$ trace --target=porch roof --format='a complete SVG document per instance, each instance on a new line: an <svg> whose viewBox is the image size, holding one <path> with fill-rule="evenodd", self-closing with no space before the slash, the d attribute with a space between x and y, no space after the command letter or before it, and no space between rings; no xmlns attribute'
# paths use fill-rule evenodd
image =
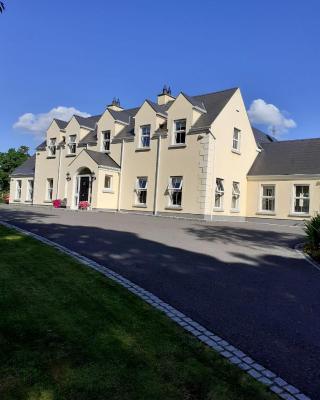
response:
<svg viewBox="0 0 320 400"><path fill-rule="evenodd" d="M109 155L104 153L90 150L84 149L86 150L82 150L87 153L97 165L102 166L115 168L120 169L120 168L119 164L114 161Z"/></svg>

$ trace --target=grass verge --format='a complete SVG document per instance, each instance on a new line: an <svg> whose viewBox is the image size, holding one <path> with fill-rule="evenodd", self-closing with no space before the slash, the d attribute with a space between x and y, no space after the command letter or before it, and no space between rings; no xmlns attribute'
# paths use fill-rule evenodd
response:
<svg viewBox="0 0 320 400"><path fill-rule="evenodd" d="M0 225L0 399L5 400L126 400L159 399L256 400L277 398L263 386L186 333L163 315L118 285L56 250L37 241Z"/></svg>

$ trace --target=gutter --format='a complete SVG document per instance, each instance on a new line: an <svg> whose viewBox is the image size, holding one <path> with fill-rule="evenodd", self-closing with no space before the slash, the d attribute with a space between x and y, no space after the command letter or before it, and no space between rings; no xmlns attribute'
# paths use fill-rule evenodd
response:
<svg viewBox="0 0 320 400"><path fill-rule="evenodd" d="M159 178L160 162L161 143L161 133L158 137L157 146L157 158L156 162L155 181L154 198L154 202L153 213L155 215L157 215L157 203L158 185Z"/></svg>
<svg viewBox="0 0 320 400"><path fill-rule="evenodd" d="M121 195L122 179L121 170L117 173L119 173L119 188L118 192L117 211L120 211L121 207ZM124 139L122 140L121 149L120 164L120 168L123 169L124 151Z"/></svg>

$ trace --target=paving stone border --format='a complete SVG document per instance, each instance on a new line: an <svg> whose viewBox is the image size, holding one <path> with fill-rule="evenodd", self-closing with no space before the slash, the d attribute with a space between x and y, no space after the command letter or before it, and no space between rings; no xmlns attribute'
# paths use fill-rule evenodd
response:
<svg viewBox="0 0 320 400"><path fill-rule="evenodd" d="M318 270L320 271L320 263L319 263L316 261L309 255L304 252L304 243L300 243L296 245L294 247L296 251L297 252L302 256L314 267Z"/></svg>
<svg viewBox="0 0 320 400"><path fill-rule="evenodd" d="M199 340L214 350L247 373L253 378L269 387L270 390L276 394L282 399L289 400L311 400L311 398L302 393L299 389L284 380L271 371L265 368L243 352L229 343L225 340L176 309L156 296L152 293L135 284L121 275L82 255L52 241L34 233L25 230L4 221L0 221L1 225L15 230L27 236L34 238L43 243L51 246L63 253L72 257L81 263L99 272L110 279L116 282L155 308L167 315L173 321Z"/></svg>

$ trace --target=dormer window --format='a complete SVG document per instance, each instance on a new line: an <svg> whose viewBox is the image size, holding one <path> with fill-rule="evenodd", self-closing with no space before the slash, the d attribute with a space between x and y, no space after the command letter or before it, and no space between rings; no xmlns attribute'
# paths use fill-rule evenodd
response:
<svg viewBox="0 0 320 400"><path fill-rule="evenodd" d="M108 131L106 131L102 132L102 151L106 152L110 151L110 145L111 133L109 129Z"/></svg>
<svg viewBox="0 0 320 400"><path fill-rule="evenodd" d="M236 152L240 153L240 145L241 131L239 129L235 128L234 129L233 136L232 149L235 153Z"/></svg>
<svg viewBox="0 0 320 400"><path fill-rule="evenodd" d="M56 154L56 138L51 138L49 141L48 150L49 156L54 157Z"/></svg>
<svg viewBox="0 0 320 400"><path fill-rule="evenodd" d="M69 136L68 147L68 153L71 154L76 154L76 135L71 135Z"/></svg>
<svg viewBox="0 0 320 400"><path fill-rule="evenodd" d="M145 126L141 126L140 131L141 135L141 139L140 146L142 148L149 148L150 146L150 136L151 126L149 125L143 125Z"/></svg>
<svg viewBox="0 0 320 400"><path fill-rule="evenodd" d="M185 144L186 134L186 119L181 119L179 120L175 120L174 123L174 144Z"/></svg>

